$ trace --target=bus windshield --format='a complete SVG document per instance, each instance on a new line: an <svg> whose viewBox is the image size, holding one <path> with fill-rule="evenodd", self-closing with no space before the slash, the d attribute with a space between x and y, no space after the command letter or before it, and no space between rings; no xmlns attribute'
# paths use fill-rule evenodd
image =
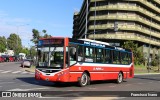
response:
<svg viewBox="0 0 160 100"><path fill-rule="evenodd" d="M38 66L41 67L51 67L62 68L63 67L63 63L64 55L63 56L64 52L64 48L62 47L40 47L42 48L38 48Z"/></svg>

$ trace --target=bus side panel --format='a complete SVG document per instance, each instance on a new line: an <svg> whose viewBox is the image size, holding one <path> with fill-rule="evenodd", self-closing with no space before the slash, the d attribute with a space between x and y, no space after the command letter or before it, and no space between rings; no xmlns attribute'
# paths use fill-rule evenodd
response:
<svg viewBox="0 0 160 100"><path fill-rule="evenodd" d="M101 73L98 71L94 71L93 68L95 67L91 66L74 66L70 67L70 81L78 81L78 77L79 79L82 75L84 71L88 71L90 75L90 79L93 80L104 80L105 79L104 74L105 73Z"/></svg>
<svg viewBox="0 0 160 100"><path fill-rule="evenodd" d="M70 78L69 82L78 82L78 78L81 77L82 73L83 72L70 72Z"/></svg>
<svg viewBox="0 0 160 100"><path fill-rule="evenodd" d="M71 83L73 81L78 81L78 78L81 77L81 76L84 71L88 71L89 72L91 81L98 80L107 80L116 79L118 78L118 74L121 70L123 73L124 79L131 78L133 77L133 73L132 76L130 74L131 70L133 72L133 67L125 68L127 67L108 67L104 66L106 67L102 66L104 67L87 66L80 66L74 65L76 66L71 66L70 69L70 79Z"/></svg>
<svg viewBox="0 0 160 100"><path fill-rule="evenodd" d="M95 80L104 80L104 73L98 73L94 72L92 73L91 71L90 76L92 81Z"/></svg>

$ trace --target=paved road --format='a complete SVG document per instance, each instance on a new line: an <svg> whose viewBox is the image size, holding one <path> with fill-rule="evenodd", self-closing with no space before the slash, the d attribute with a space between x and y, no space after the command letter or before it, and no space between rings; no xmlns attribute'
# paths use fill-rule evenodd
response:
<svg viewBox="0 0 160 100"><path fill-rule="evenodd" d="M78 87L77 84L73 83L64 84L58 85L58 86L51 82L42 81L38 81L34 79L34 73L25 72L20 66L20 63L11 62L7 63L0 63L0 90L3 91L69 91L65 93L60 95L58 93L56 96L73 96L85 95L91 93L90 91L115 91L119 91L120 95L122 93L125 94L125 92L120 92L123 91L139 91L138 93L142 93L140 91L160 91L160 85L159 87L160 81L160 75L136 75L133 79L129 79L122 83L123 84L117 84L113 82L115 81L102 81L92 82L92 84L86 87ZM118 97L119 95L117 95L113 97L104 97L100 99L102 100L107 99L122 99L126 100L131 99L131 100L136 98L120 97ZM70 98L66 98L61 97L63 98L56 98L56 100L58 99L60 100L65 99L69 100L70 99L78 99L76 100L83 99L78 97ZM148 97L142 99L146 100L150 100L151 98L152 97L146 98ZM83 91L88 91L84 95ZM97 94L98 92L93 92L93 94ZM155 97L151 99L157 99L159 98ZM93 98L88 98L89 100ZM27 98L23 98L25 99L27 100ZM102 94L105 93L105 92L102 93ZM74 92L77 91L79 92ZM99 92L100 95L101 93Z"/></svg>

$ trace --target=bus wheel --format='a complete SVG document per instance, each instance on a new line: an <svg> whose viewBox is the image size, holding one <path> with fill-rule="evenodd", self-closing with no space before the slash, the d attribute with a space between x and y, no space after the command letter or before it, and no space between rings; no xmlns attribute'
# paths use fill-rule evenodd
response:
<svg viewBox="0 0 160 100"><path fill-rule="evenodd" d="M86 72L84 72L78 82L79 84L79 86L83 87L89 84L90 82L90 78Z"/></svg>
<svg viewBox="0 0 160 100"><path fill-rule="evenodd" d="M117 81L118 84L123 82L123 76L122 72L119 72L118 76Z"/></svg>

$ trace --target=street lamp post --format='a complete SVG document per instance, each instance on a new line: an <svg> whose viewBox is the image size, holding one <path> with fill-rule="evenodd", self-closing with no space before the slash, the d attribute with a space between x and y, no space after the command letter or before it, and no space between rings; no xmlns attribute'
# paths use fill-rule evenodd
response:
<svg viewBox="0 0 160 100"><path fill-rule="evenodd" d="M158 53L158 73L160 70L160 46L159 44Z"/></svg>
<svg viewBox="0 0 160 100"><path fill-rule="evenodd" d="M86 0L87 4L86 2L86 23L85 34L85 38L86 40L87 31L87 27L88 29L87 25L88 19L87 20L88 16L88 0Z"/></svg>
<svg viewBox="0 0 160 100"><path fill-rule="evenodd" d="M150 39L149 44L148 57L148 74L150 71L150 61L151 63L150 54L150 50L151 42L150 44L151 38L151 28L152 18L151 16L150 25Z"/></svg>
<svg viewBox="0 0 160 100"><path fill-rule="evenodd" d="M95 1L95 9L94 22L94 41L95 39L95 35L96 29L95 31L96 19L96 0Z"/></svg>

